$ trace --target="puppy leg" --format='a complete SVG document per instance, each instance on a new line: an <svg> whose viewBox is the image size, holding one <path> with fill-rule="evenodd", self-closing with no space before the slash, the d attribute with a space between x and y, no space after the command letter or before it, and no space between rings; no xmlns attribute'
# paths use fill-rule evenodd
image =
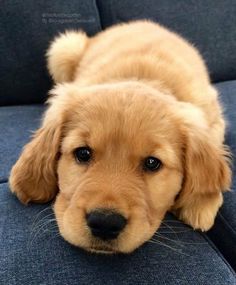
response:
<svg viewBox="0 0 236 285"><path fill-rule="evenodd" d="M193 195L192 199L188 199L183 206L180 211L174 211L174 214L181 220L195 229L199 229L202 231L207 231L213 226L216 215L223 202L223 197L222 193L211 193L209 194L199 194Z"/></svg>

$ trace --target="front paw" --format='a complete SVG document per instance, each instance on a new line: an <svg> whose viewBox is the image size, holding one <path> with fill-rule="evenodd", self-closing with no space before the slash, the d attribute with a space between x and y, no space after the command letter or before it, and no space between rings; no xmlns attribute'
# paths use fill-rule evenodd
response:
<svg viewBox="0 0 236 285"><path fill-rule="evenodd" d="M204 209L197 209L199 210L193 209L195 210L191 209L187 208L188 209L182 209L178 216L178 218L184 222L189 225L195 230L201 230L202 232L207 231L213 226L216 214L216 212L212 212L211 210Z"/></svg>
<svg viewBox="0 0 236 285"><path fill-rule="evenodd" d="M175 212L178 218L187 224L191 226L196 230L207 231L213 226L217 213L223 202L223 197L221 193L220 193L208 196L202 196L201 199L197 199L190 204L185 205L184 204L182 208Z"/></svg>

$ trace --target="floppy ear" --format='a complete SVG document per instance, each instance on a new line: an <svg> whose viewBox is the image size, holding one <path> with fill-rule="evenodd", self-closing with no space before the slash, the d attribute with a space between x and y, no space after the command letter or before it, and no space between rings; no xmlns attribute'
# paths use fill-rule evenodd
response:
<svg viewBox="0 0 236 285"><path fill-rule="evenodd" d="M9 179L11 191L16 194L23 203L28 203L29 201L44 202L51 200L57 194L57 173L56 175L57 162L59 155L60 141L62 137L63 128L65 124L66 117L66 113L63 106L61 103L61 98L54 96L49 100L50 106L45 115L42 125L34 134L32 139L24 148L20 157L11 170L10 179Z"/></svg>
<svg viewBox="0 0 236 285"><path fill-rule="evenodd" d="M222 144L215 143L210 134L209 131L197 127L193 125L189 125L187 129L184 130L184 157L183 161L184 173L184 179L182 189L176 200L173 208L178 217L195 229L199 229L205 231L211 228L218 210L223 202L223 196L221 192L229 189L231 181L231 171L229 167L229 158L230 154L227 148Z"/></svg>

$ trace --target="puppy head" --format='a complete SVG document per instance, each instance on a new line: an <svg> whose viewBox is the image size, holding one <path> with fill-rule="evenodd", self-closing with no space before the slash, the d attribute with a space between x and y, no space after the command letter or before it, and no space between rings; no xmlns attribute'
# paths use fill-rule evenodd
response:
<svg viewBox="0 0 236 285"><path fill-rule="evenodd" d="M220 150L206 139L204 130L197 136L196 126L185 122L186 117L179 107L179 103L167 95L160 94L156 91L144 85L135 83L120 83L82 88L72 84L64 84L54 90L51 105L46 114L43 125L34 138L26 147L22 155L12 171L11 178L11 186L21 199L25 195L28 200L43 200L43 197L51 197L60 189L55 202L54 209L61 234L67 241L90 251L110 253L115 252L130 252L149 239L158 228L167 210L171 209L190 224L195 220L187 220L181 213L190 209L196 197L200 201L192 215L204 212L205 208L200 206L202 200L212 194L217 194L210 200L219 207L219 197L221 189L227 186L228 167ZM205 159L203 165L202 158L210 153L210 160L217 159L217 165ZM212 172L214 168L214 178L209 175L202 176L202 171ZM206 169L201 170L202 165Z"/></svg>

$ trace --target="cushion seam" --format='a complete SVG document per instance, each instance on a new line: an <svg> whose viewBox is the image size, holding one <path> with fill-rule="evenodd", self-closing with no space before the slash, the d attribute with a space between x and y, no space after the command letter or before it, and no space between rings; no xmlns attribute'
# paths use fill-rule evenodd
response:
<svg viewBox="0 0 236 285"><path fill-rule="evenodd" d="M213 85L221 86L219 85L223 83L235 82L236 80L236 79L231 79L227 80L222 80L224 81L220 80L222 81L212 82Z"/></svg>
<svg viewBox="0 0 236 285"><path fill-rule="evenodd" d="M210 238L205 234L201 232L200 233L203 237L208 243L213 250L215 251L218 256L224 263L234 276L236 277L236 273L235 272L228 262L227 261L223 255L216 246Z"/></svg>
<svg viewBox="0 0 236 285"><path fill-rule="evenodd" d="M3 178L1 179L0 180L0 184L8 183L8 178Z"/></svg>
<svg viewBox="0 0 236 285"><path fill-rule="evenodd" d="M230 223L226 221L226 220L222 214L223 213L219 212L219 217L222 221L233 234L236 235L236 232L230 224Z"/></svg>
<svg viewBox="0 0 236 285"><path fill-rule="evenodd" d="M93 0L93 5L96 11L96 14L98 15L96 15L99 21L98 20L99 24L99 27L100 31L103 30L104 27L103 27L100 13L99 8L97 2L97 0Z"/></svg>

